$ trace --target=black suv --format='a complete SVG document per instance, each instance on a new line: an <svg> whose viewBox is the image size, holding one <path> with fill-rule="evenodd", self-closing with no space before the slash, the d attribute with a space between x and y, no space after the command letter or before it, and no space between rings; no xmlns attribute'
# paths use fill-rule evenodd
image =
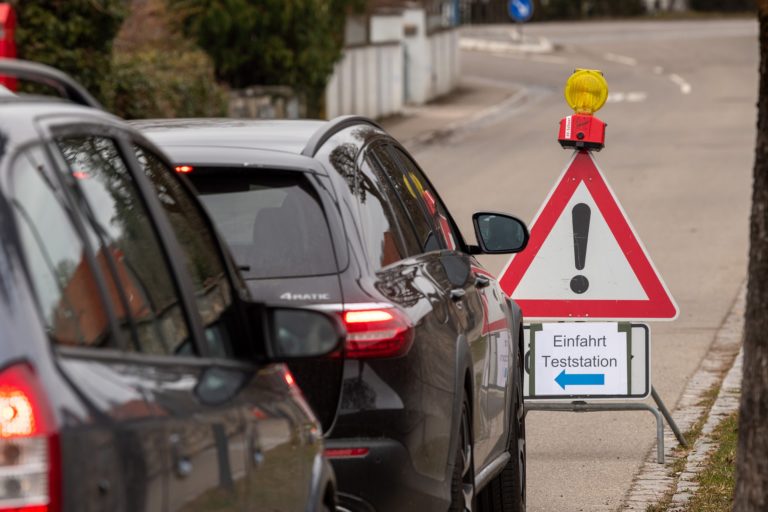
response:
<svg viewBox="0 0 768 512"><path fill-rule="evenodd" d="M473 256L482 252L505 253L523 250L529 234L520 220L500 214L480 213L473 216L480 246L467 245L430 182L402 146L375 123L364 118L348 117L329 122L293 121L177 120L136 122L146 135L169 153L178 171L190 179L229 245L252 293L288 304L303 304L339 314L349 332L343 356L290 367L324 425L327 449L339 481L341 509L358 511L463 510L475 503L490 511L520 511L525 507L525 440L522 394L521 312Z"/></svg>
<svg viewBox="0 0 768 512"><path fill-rule="evenodd" d="M0 97L0 477L0 509L26 511L164 511L331 510L335 506L333 473L324 456L319 426L285 365L276 361L337 350L343 329L335 315L289 308L269 308L248 299L248 292L195 196L172 169L162 154L135 130L100 109L84 89L54 69L19 61L0 60L0 75L12 75L51 85L73 101L11 95L6 89Z"/></svg>

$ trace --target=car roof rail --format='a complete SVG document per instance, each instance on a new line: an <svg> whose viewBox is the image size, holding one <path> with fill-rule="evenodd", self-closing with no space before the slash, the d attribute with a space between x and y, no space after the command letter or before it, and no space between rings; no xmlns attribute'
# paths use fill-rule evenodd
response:
<svg viewBox="0 0 768 512"><path fill-rule="evenodd" d="M379 124L367 117L354 115L347 115L334 118L323 125L311 136L301 154L305 156L314 157L319 148L331 137L343 129L359 124L368 124L383 130Z"/></svg>
<svg viewBox="0 0 768 512"><path fill-rule="evenodd" d="M100 103L81 85L68 75L57 69L40 63L17 59L0 58L0 76L8 76L49 86L57 90L62 97L77 104L98 109L103 109Z"/></svg>

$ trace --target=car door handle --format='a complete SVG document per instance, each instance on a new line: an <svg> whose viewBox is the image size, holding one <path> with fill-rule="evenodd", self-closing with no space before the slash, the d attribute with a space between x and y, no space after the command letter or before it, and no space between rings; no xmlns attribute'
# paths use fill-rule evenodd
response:
<svg viewBox="0 0 768 512"><path fill-rule="evenodd" d="M451 289L450 295L451 299L455 302L461 301L465 296L466 295L466 291L462 288Z"/></svg>
<svg viewBox="0 0 768 512"><path fill-rule="evenodd" d="M490 280L488 277L481 275L475 275L475 287L479 289L487 287L490 285Z"/></svg>

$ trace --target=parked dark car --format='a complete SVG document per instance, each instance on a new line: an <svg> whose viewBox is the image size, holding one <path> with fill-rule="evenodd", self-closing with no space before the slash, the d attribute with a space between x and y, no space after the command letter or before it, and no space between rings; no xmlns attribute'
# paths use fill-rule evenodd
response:
<svg viewBox="0 0 768 512"><path fill-rule="evenodd" d="M0 96L0 491L0 509L55 512L116 511L327 511L335 508L335 479L323 452L320 428L283 361L337 351L344 331L335 315L284 307L268 307L249 299L248 291L197 199L156 147L134 129L100 109L88 93L68 77L48 67L4 59L0 61L0 75L13 75L51 85L71 101L6 93Z"/></svg>
<svg viewBox="0 0 768 512"><path fill-rule="evenodd" d="M500 214L478 213L473 217L480 245L467 245L434 188L414 160L397 141L369 119L350 117L329 122L311 121L162 120L137 122L136 126L171 155L177 170L191 180L231 249L252 293L287 304L300 304L337 312L347 325L348 337L342 357L290 365L301 387L324 424L327 450L339 480L341 511L391 511L466 510L475 502L485 511L519 511L525 508L525 437L522 394L522 313L475 258L476 253L512 253L524 249L529 234L520 220Z"/></svg>

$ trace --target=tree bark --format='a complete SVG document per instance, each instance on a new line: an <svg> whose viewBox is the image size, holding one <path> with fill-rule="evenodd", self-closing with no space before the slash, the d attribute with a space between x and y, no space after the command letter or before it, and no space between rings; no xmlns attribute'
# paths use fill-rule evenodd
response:
<svg viewBox="0 0 768 512"><path fill-rule="evenodd" d="M744 349L744 365L739 425L739 442L736 467L736 486L733 511L737 512L768 511L768 0L758 0L760 64L757 135L753 176L753 190L750 235L747 305L745 316Z"/></svg>

